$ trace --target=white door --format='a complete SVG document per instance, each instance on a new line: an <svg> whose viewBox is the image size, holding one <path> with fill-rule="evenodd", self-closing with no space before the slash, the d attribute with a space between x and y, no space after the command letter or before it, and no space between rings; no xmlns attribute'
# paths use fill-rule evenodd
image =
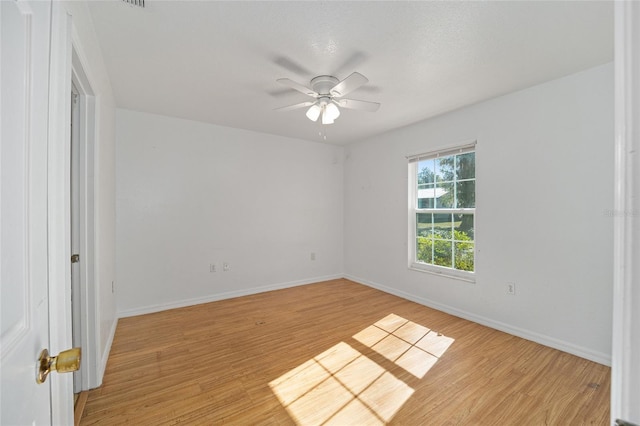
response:
<svg viewBox="0 0 640 426"><path fill-rule="evenodd" d="M36 384L36 364L41 350L49 346L47 214L47 164L50 27L51 3L44 1L0 1L0 46L1 82L0 125L1 129L0 166L0 233L1 238L0 253L1 261L0 272L1 310L0 330L0 425L12 425L51 424L51 380L41 384Z"/></svg>

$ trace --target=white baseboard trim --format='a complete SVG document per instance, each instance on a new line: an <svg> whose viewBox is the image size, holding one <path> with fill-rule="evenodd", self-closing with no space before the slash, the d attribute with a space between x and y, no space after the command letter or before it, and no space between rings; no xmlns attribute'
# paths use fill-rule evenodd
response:
<svg viewBox="0 0 640 426"><path fill-rule="evenodd" d="M109 357L116 330L118 321L118 318L115 318L112 324L106 344L101 358L97 377L96 376L97 383L95 387L101 386L104 375Z"/></svg>
<svg viewBox="0 0 640 426"><path fill-rule="evenodd" d="M528 330L513 326L465 311L421 297L393 288L361 278L351 275L345 273L344 278L376 289L420 304L494 329L513 335L556 349L569 353L606 366L611 366L611 355L579 346Z"/></svg>
<svg viewBox="0 0 640 426"><path fill-rule="evenodd" d="M255 294L320 282L343 278L343 274L335 274L282 283L256 287L234 291L213 294L202 297L187 299L161 304L152 305L119 311L117 313L118 318L122 318L158 312L166 310L201 304Z"/></svg>

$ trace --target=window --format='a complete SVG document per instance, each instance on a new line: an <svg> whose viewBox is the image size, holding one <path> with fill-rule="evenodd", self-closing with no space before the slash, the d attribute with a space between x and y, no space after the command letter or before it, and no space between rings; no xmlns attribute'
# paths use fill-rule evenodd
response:
<svg viewBox="0 0 640 426"><path fill-rule="evenodd" d="M475 170L475 144L409 157L409 257L410 268L450 275L473 281L475 268L475 189L476 185Z"/></svg>

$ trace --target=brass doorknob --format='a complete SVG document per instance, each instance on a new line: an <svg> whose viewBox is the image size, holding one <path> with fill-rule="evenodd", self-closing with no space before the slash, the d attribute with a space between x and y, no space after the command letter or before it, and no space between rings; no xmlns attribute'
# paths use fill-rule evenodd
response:
<svg viewBox="0 0 640 426"><path fill-rule="evenodd" d="M49 353L47 349L43 349L40 355L38 373L36 380L38 384L44 383L49 373L56 370L59 373L63 373L76 371L79 369L81 360L81 348L73 348L57 354L59 356L49 356Z"/></svg>

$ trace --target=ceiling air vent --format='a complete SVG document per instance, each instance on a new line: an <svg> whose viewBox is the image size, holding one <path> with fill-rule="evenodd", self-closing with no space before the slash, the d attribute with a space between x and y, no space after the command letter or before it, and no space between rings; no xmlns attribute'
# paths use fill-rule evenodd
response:
<svg viewBox="0 0 640 426"><path fill-rule="evenodd" d="M124 2L134 6L145 8L145 0L123 0Z"/></svg>

